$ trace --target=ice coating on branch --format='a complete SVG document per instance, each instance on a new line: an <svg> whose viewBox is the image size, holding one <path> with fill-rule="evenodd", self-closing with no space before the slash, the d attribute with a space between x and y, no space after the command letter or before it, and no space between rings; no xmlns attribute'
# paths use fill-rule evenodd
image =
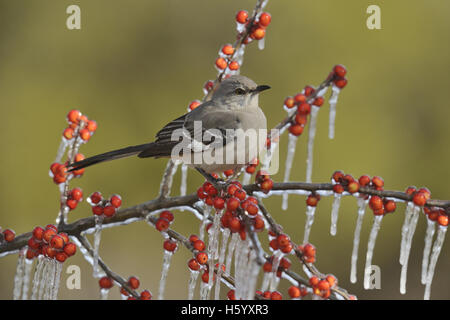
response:
<svg viewBox="0 0 450 320"><path fill-rule="evenodd" d="M206 226L209 220L210 219L208 219L211 213L211 209L212 210L210 206L205 206L204 211L203 209L204 216L203 214L202 222L200 226L199 234L199 238L202 240L204 240L204 234Z"/></svg>
<svg viewBox="0 0 450 320"><path fill-rule="evenodd" d="M408 226L408 231L404 247L403 257L403 261L401 261L402 266L400 280L400 294L406 294L406 288L407 272L409 256L411 248L412 242L413 237L415 232L419 216L420 211L420 207L414 205L413 213Z"/></svg>
<svg viewBox="0 0 450 320"><path fill-rule="evenodd" d="M261 288L262 293L263 292L267 290L269 286L272 277L272 273L270 272L265 272L263 276L263 278Z"/></svg>
<svg viewBox="0 0 450 320"><path fill-rule="evenodd" d="M332 88L332 92L331 96L329 100L330 107L329 120L329 139L334 139L335 133L335 125L336 111L336 107L338 99L339 94L341 90L337 86L333 85Z"/></svg>
<svg viewBox="0 0 450 320"><path fill-rule="evenodd" d="M364 272L364 288L369 290L370 286L370 276L372 268L372 261L373 253L375 246L376 240L381 224L383 216L379 215L380 216L375 216L369 238L366 256L366 262Z"/></svg>
<svg viewBox="0 0 450 320"><path fill-rule="evenodd" d="M315 206L307 206L306 215L307 219L306 217L304 236L303 243L309 243L309 238L311 230L312 225L314 221L314 217L316 208Z"/></svg>
<svg viewBox="0 0 450 320"><path fill-rule="evenodd" d="M350 279L351 283L356 283L357 279L357 267L358 251L359 247L361 230L366 207L369 201L362 198L358 198L358 216L354 233L353 247L352 251L351 260L351 270Z"/></svg>
<svg viewBox="0 0 450 320"><path fill-rule="evenodd" d="M176 160L178 161L169 160L166 167L164 176L160 184L160 196L162 195L166 196L170 194L172 186L173 180L173 176L174 176L181 161Z"/></svg>
<svg viewBox="0 0 450 320"><path fill-rule="evenodd" d="M410 221L413 214L414 205L412 202L408 202L407 205L405 212L405 216L401 231L401 237L402 235L400 250L400 256L399 260L400 264L403 264L405 251L405 245L407 241L407 237L409 228Z"/></svg>
<svg viewBox="0 0 450 320"><path fill-rule="evenodd" d="M159 286L158 300L163 300L164 296L164 291L167 277L169 268L170 268L171 259L173 255L173 252L168 251L164 249L163 264L161 274L161 276Z"/></svg>
<svg viewBox="0 0 450 320"><path fill-rule="evenodd" d="M222 267L224 263L226 250L227 249L228 241L230 233L230 229L226 228L222 233L222 245L220 249L219 259L219 263L216 280L215 289L215 300L219 300L220 298L220 284L223 271Z"/></svg>
<svg viewBox="0 0 450 320"><path fill-rule="evenodd" d="M187 191L187 179L188 169L187 165L183 164L182 163L181 170L181 177L180 194L181 196L185 196Z"/></svg>
<svg viewBox="0 0 450 320"><path fill-rule="evenodd" d="M335 236L337 231L337 226L338 216L340 205L342 195L340 194L336 194L335 193L334 198L332 205L331 218L330 235Z"/></svg>
<svg viewBox="0 0 450 320"><path fill-rule="evenodd" d="M307 158L306 163L307 161L306 176L306 182L311 184L312 178L313 155L314 141L316 133L317 121L318 112L320 108L314 105L312 105L311 110L309 128L308 138L307 153Z"/></svg>
<svg viewBox="0 0 450 320"><path fill-rule="evenodd" d="M291 170L294 157L295 154L298 137L291 134L289 134L289 138L288 145L286 161L285 166L284 182L288 182L289 180ZM283 195L282 204L282 209L287 211L288 207L288 193L284 193Z"/></svg>
<svg viewBox="0 0 450 320"><path fill-rule="evenodd" d="M426 286L424 296L424 300L430 300L431 286L432 282L436 265L444 242L448 226L439 226L437 233L436 239L433 246L427 273Z"/></svg>
<svg viewBox="0 0 450 320"><path fill-rule="evenodd" d="M18 258L15 276L14 279L13 299L15 300L19 300L21 296L21 294L23 283L24 278L25 260L26 259L23 253L23 251L21 251Z"/></svg>
<svg viewBox="0 0 450 320"><path fill-rule="evenodd" d="M237 22L236 23L236 29L238 33L240 33L244 32L246 27L245 24Z"/></svg>
<svg viewBox="0 0 450 320"><path fill-rule="evenodd" d="M433 237L435 233L436 226L436 222L429 219L427 219L427 226L425 238L425 244L423 254L422 265L421 282L422 284L426 284L427 277L428 271L429 258L431 250L433 239Z"/></svg>
<svg viewBox="0 0 450 320"><path fill-rule="evenodd" d="M197 280L199 273L199 271L195 271L190 269L190 276L188 284L188 300L192 300L194 296L194 293Z"/></svg>
<svg viewBox="0 0 450 320"><path fill-rule="evenodd" d="M100 268L98 263L99 257L99 249L101 238L101 234L103 218L102 216L97 216L96 214L95 219L95 230L94 237L93 258L93 276L94 278L98 278L102 276Z"/></svg>

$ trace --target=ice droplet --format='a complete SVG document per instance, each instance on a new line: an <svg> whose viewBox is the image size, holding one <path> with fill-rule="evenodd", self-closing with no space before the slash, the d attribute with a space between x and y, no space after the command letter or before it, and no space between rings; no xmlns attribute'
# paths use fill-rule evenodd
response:
<svg viewBox="0 0 450 320"><path fill-rule="evenodd" d="M412 202L408 202L406 208L405 212L405 216L401 231L401 237L402 235L400 250L400 255L399 260L400 264L403 264L405 252L405 246L407 238L408 230L410 222L411 216L412 218L414 205Z"/></svg>
<svg viewBox="0 0 450 320"><path fill-rule="evenodd" d="M190 269L190 277L188 285L188 300L192 300L194 296L194 293L197 280L199 273L199 271L195 271Z"/></svg>
<svg viewBox="0 0 450 320"><path fill-rule="evenodd" d="M334 199L332 205L331 217L331 221L330 234L333 236L335 236L337 232L337 226L338 216L340 205L342 195L337 193L334 195Z"/></svg>
<svg viewBox="0 0 450 320"><path fill-rule="evenodd" d="M414 206L413 210L413 214L411 218L409 223L407 237L404 248L404 257L402 265L400 280L400 293L405 295L406 291L407 271L408 266L408 262L413 238L416 228L419 216L420 211L420 207Z"/></svg>
<svg viewBox="0 0 450 320"><path fill-rule="evenodd" d="M314 217L316 208L315 206L307 206L306 214L307 218L306 217L304 236L303 243L305 244L309 242L309 238L312 225L314 221Z"/></svg>
<svg viewBox="0 0 450 320"><path fill-rule="evenodd" d="M28 300L28 294L30 282L30 277L33 263L33 259L25 259L25 267L23 280L22 293L22 300Z"/></svg>
<svg viewBox="0 0 450 320"><path fill-rule="evenodd" d="M316 106L312 105L311 110L309 126L308 140L307 151L307 157L306 182L311 184L312 178L313 156L314 141L316 133L318 112L320 108Z"/></svg>
<svg viewBox="0 0 450 320"><path fill-rule="evenodd" d="M425 238L425 244L423 253L422 266L421 282L422 284L426 284L428 269L429 258L431 250L432 245L433 237L435 233L436 225L435 221L433 221L429 219L427 219L427 226Z"/></svg>
<svg viewBox="0 0 450 320"><path fill-rule="evenodd" d="M260 50L264 50L265 46L265 37L260 40L258 40L258 49Z"/></svg>
<svg viewBox="0 0 450 320"><path fill-rule="evenodd" d="M101 232L102 228L103 216L97 216L96 214L95 219L95 229L94 238L93 259L93 276L94 278L98 278L102 276L101 273L100 267L98 263L99 257L99 249L101 238Z"/></svg>
<svg viewBox="0 0 450 320"><path fill-rule="evenodd" d="M431 286L432 282L436 265L444 242L448 226L439 226L437 233L436 239L433 246L429 264L425 291L424 296L424 300L430 300Z"/></svg>

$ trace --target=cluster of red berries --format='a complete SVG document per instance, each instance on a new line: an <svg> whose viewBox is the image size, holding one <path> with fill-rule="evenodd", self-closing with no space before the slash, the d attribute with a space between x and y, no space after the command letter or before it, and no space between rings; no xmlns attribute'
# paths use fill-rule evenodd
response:
<svg viewBox="0 0 450 320"><path fill-rule="evenodd" d="M347 80L345 77L345 76L347 72L346 68L342 65L339 64L339 65L334 66L333 70L330 75L329 77L332 77L334 85L339 88L341 89L345 87L347 84Z"/></svg>
<svg viewBox="0 0 450 320"><path fill-rule="evenodd" d="M291 241L289 236L285 234L280 234L277 236L274 232L270 230L269 233L269 241L270 239L269 245L272 251L280 250L282 253L289 254L291 253L293 249L293 245Z"/></svg>
<svg viewBox="0 0 450 320"><path fill-rule="evenodd" d="M64 163L65 164L55 162L51 164L50 169L50 177L52 177L55 184L60 184L66 182L67 179L69 175L73 175L74 177L78 177L82 175L83 174L85 170L84 168L72 171L73 172L67 173L68 169L67 168L68 162ZM80 153L77 153L74 158L74 162L77 162L85 159L84 155Z"/></svg>
<svg viewBox="0 0 450 320"><path fill-rule="evenodd" d="M89 197L87 201L92 207L92 211L94 215L108 217L112 217L120 207L122 203L121 196L116 194L112 195L109 200L103 198L100 192L93 192Z"/></svg>
<svg viewBox="0 0 450 320"><path fill-rule="evenodd" d="M311 285L314 294L323 298L326 299L331 295L331 289L337 285L337 280L335 276L331 275L327 275L324 279L320 279L319 277L315 276L310 277L309 280L309 284Z"/></svg>
<svg viewBox="0 0 450 320"><path fill-rule="evenodd" d="M424 212L431 221L435 221L440 225L445 227L448 226L448 215L446 214L444 209L435 207L425 207L423 208Z"/></svg>
<svg viewBox="0 0 450 320"><path fill-rule="evenodd" d="M71 140L75 138L80 137L81 141L87 142L91 137L97 128L97 123L93 120L89 120L87 116L84 115L78 110L75 109L68 112L67 119L69 126L63 130L63 137L67 140Z"/></svg>
<svg viewBox="0 0 450 320"><path fill-rule="evenodd" d="M32 237L28 241L28 248L26 256L29 260L41 254L53 260L53 258L62 263L69 257L73 256L76 252L77 247L74 243L70 242L68 235L63 232L58 233L58 230L56 226L50 224L43 228L39 226L35 227L32 233Z"/></svg>
<svg viewBox="0 0 450 320"><path fill-rule="evenodd" d="M114 284L112 279L109 277L105 276L99 279L99 285L101 289L103 289L108 290L112 288ZM138 289L140 285L140 282L138 278L134 276L129 277L129 278L127 283L130 288L134 290ZM151 300L152 296L152 295L149 290L144 290L140 293L140 297L139 300ZM121 288L120 293L123 295L128 297L128 300L135 300L137 299L132 296L130 296L128 292L125 288Z"/></svg>
<svg viewBox="0 0 450 320"><path fill-rule="evenodd" d="M306 263L314 263L316 259L316 250L315 246L309 243L306 244L298 246L298 250L302 255L304 258Z"/></svg>
<svg viewBox="0 0 450 320"><path fill-rule="evenodd" d="M204 251L206 248L204 241L200 240L198 236L193 234L189 238L189 240L194 250L193 249L194 255L195 257L189 260L188 263L188 267L193 271L197 271L201 269L202 268L207 269L208 267L207 263L208 261L208 255Z"/></svg>
<svg viewBox="0 0 450 320"><path fill-rule="evenodd" d="M167 230L174 219L174 214L167 210L165 210L161 212L158 219L155 224L156 229L161 232L163 232Z"/></svg>
<svg viewBox="0 0 450 320"><path fill-rule="evenodd" d="M294 299L297 298L301 298L307 295L308 293L308 291L306 287L302 286L295 286L293 285L288 288L288 293L290 297Z"/></svg>
<svg viewBox="0 0 450 320"><path fill-rule="evenodd" d="M83 194L82 189L78 188L74 188L68 192L68 196L66 202L67 207L71 210L73 210L77 207L78 203L82 201Z"/></svg>
<svg viewBox="0 0 450 320"><path fill-rule="evenodd" d="M227 44L223 46L219 52L219 57L216 59L215 64L216 68L220 71L224 70L228 67L229 70L234 71L238 70L240 66L238 62L234 60L231 60L235 52L235 48L230 44Z"/></svg>
<svg viewBox="0 0 450 320"><path fill-rule="evenodd" d="M268 290L263 292L257 289L256 294L261 296L263 298L269 300L282 300L282 295L280 292L276 291L268 291Z"/></svg>
<svg viewBox="0 0 450 320"><path fill-rule="evenodd" d="M250 39L248 38L244 39L244 44L248 44L252 40L260 40L265 37L266 29L271 22L271 15L266 12L262 12L252 23L250 27ZM245 10L240 10L236 15L236 21L238 24L238 31L249 27L248 24L251 23L248 12ZM238 35L242 37L242 34Z"/></svg>
<svg viewBox="0 0 450 320"><path fill-rule="evenodd" d="M2 231L0 239L0 245L2 241L11 242L15 239L15 232L13 230L9 229L4 229L6 230ZM0 230L1 232L1 227Z"/></svg>
<svg viewBox="0 0 450 320"><path fill-rule="evenodd" d="M258 201L255 197L249 196L238 181L232 181L229 185L226 191L219 192L210 182L205 182L197 191L198 198L204 201L209 206L213 206L217 211L224 210L225 211L221 218L221 225L225 228L229 228L231 232L239 232L241 239L245 241L246 235L245 225L238 213L239 209L245 211L249 218L256 232L264 230L265 224L263 219L259 212L258 205Z"/></svg>
<svg viewBox="0 0 450 320"><path fill-rule="evenodd" d="M307 197L306 202L306 204L311 207L316 207L321 198L319 194L313 192Z"/></svg>
<svg viewBox="0 0 450 320"><path fill-rule="evenodd" d="M324 97L316 97L313 101L311 96L316 92L314 88L310 86L306 86L301 93L299 93L292 97L292 96L287 97L284 102L284 107L287 111L296 107L296 111L295 116L290 124L289 131L292 135L296 136L300 136L303 132L305 126L308 120L308 116L311 112L311 104L315 106L320 107L324 104ZM312 104L307 101L311 102L312 99Z"/></svg>
<svg viewBox="0 0 450 320"><path fill-rule="evenodd" d="M288 258L282 257L280 261L279 262L279 266L277 270L276 271L276 275L277 277L281 277L282 270L283 271L289 269L291 266L291 262ZM273 261L274 257L272 255L263 265L263 271L267 273L274 271L273 270Z"/></svg>
<svg viewBox="0 0 450 320"><path fill-rule="evenodd" d="M422 188L418 189L414 186L411 186L407 188L405 192L409 195L412 196L412 200L414 204L421 207L425 206L426 202L431 198L431 194L430 190L426 188Z"/></svg>

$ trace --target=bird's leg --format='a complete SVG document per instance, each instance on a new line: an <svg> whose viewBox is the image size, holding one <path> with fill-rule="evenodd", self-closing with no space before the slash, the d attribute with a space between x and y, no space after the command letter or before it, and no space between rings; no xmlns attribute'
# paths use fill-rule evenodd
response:
<svg viewBox="0 0 450 320"><path fill-rule="evenodd" d="M220 189L224 189L225 188L227 183L222 179L219 179L214 177L210 174L204 171L203 169L199 168L196 167L196 170L205 177L205 179L211 183L215 186Z"/></svg>

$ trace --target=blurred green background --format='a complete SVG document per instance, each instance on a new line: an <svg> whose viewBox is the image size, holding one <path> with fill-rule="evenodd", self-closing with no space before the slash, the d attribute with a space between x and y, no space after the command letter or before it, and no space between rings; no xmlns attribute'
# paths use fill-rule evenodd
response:
<svg viewBox="0 0 450 320"><path fill-rule="evenodd" d="M108 0L48 1L0 0L0 102L2 114L0 172L0 226L13 228L18 234L29 231L36 226L54 222L58 208L58 190L48 176L48 168L54 159L68 111L75 107L99 123L99 130L81 152L88 156L120 147L150 141L161 126L185 112L188 101L202 97L202 84L217 75L213 66L220 45L235 40L235 13L241 9L252 10L255 0L206 1L194 0L126 1ZM270 1L265 10L273 14L266 38L266 49L260 52L254 43L247 50L242 72L256 81L273 86L260 100L271 128L286 115L281 106L285 96L297 93L307 84L317 85L326 77L334 64L341 63L347 67L349 83L339 98L335 140L328 140L328 104L320 113L315 147L313 181L327 182L333 171L339 169L357 176L364 174L383 176L387 189L403 190L409 185L428 186L434 198L449 199L450 115L446 93L450 85L449 1L376 1L381 8L382 30L368 30L366 8L375 1L350 0L342 1L322 0L318 1ZM372 218L368 213L364 222L359 255L358 283L349 284L350 259L356 216L356 200L345 198L342 203L336 238L329 235L331 198L321 201L312 231L311 241L318 247L318 268L337 275L341 285L362 299L422 299L424 289L419 280L426 220L421 216L411 251L406 296L399 293L400 266L398 261L404 206L400 204L397 212L384 218L372 262L381 267L381 290L363 290L361 280L368 235ZM125 277L137 275L143 286L157 295L162 259L162 236L142 221L121 228L105 229L102 235L101 255L113 270ZM86 195L98 190L107 195L118 192L123 198L125 208L156 197L166 161L130 158L90 168L82 179L75 180L71 185L82 187ZM291 196L288 212L281 211L281 198L277 196L265 201L273 215L297 243L303 238L305 197ZM166 298L186 299L189 273L186 263L191 254L182 248L176 253L169 273ZM62 286L59 297L66 299L96 299L99 295L97 282L91 276L91 269L79 253L65 264L78 264L82 271L82 290L69 290ZM432 288L432 299L450 299L450 261L449 246L446 242L438 262ZM12 299L13 280L17 255L0 258L0 299ZM292 180L303 180L305 176L306 134L299 139ZM198 224L189 212L177 213L173 228L186 235L198 232ZM73 3L81 7L82 30L66 29L66 8ZM85 201L70 216L70 221L92 215L89 206ZM189 192L193 192L203 181L199 174L189 171ZM281 164L285 163L286 137L282 141ZM288 284L285 280L279 288L286 297ZM179 189L179 173L173 186L176 194ZM109 296L120 298L116 288ZM283 170L274 179L282 179ZM62 284L68 276L63 272Z"/></svg>

